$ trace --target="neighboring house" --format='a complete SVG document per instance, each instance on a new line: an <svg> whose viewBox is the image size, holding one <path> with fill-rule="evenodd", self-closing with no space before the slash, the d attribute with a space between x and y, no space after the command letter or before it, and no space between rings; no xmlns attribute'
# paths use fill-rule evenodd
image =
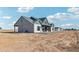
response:
<svg viewBox="0 0 79 59"><path fill-rule="evenodd" d="M63 31L63 28L57 27L55 27L55 31Z"/></svg>
<svg viewBox="0 0 79 59"><path fill-rule="evenodd" d="M14 25L14 31L17 32L53 32L54 30L54 24L49 24L49 23L46 17L41 18L29 17L21 16L18 20Z"/></svg>

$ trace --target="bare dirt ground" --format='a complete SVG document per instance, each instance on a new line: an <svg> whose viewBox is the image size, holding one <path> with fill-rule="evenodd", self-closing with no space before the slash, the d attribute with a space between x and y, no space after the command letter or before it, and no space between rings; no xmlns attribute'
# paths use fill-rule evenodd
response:
<svg viewBox="0 0 79 59"><path fill-rule="evenodd" d="M6 30L0 30L0 51L2 51L6 52L4 51L8 52L12 51L13 52L20 52L18 51L23 52L25 51L30 52L65 52L68 51L66 52L71 51L69 52L73 51L74 52L79 51L79 31L64 31L60 32L48 33L13 33L13 31L8 30L4 31Z"/></svg>

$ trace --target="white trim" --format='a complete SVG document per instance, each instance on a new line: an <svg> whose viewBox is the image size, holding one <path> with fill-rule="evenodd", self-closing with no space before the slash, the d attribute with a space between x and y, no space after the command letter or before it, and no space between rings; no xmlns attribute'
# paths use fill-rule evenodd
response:
<svg viewBox="0 0 79 59"><path fill-rule="evenodd" d="M42 32L42 28L40 24L34 24L34 32ZM37 30L37 27L40 26L40 31Z"/></svg>
<svg viewBox="0 0 79 59"><path fill-rule="evenodd" d="M14 29L15 32L18 32L18 26L15 26Z"/></svg>

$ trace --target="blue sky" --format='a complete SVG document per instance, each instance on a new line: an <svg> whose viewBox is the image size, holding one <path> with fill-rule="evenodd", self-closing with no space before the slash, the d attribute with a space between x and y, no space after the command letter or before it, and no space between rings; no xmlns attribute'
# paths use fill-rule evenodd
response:
<svg viewBox="0 0 79 59"><path fill-rule="evenodd" d="M20 16L28 16L39 17L37 18L42 17L47 17L47 18L50 23L54 23L56 27L57 26L64 28L78 28L79 26L79 8L77 7L0 7L0 27L2 27L4 29L13 29L13 24L18 20Z"/></svg>

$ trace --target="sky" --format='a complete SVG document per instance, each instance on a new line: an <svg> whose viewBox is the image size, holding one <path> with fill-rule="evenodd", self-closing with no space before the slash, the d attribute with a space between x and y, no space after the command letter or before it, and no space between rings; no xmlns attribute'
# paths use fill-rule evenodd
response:
<svg viewBox="0 0 79 59"><path fill-rule="evenodd" d="M15 27L13 26L16 21L21 17L19 16L31 16L39 18L42 17L46 17L48 19L49 23L54 23L55 27L70 28L75 28L79 29L79 8L77 7L0 7L0 27L3 29L12 29Z"/></svg>

